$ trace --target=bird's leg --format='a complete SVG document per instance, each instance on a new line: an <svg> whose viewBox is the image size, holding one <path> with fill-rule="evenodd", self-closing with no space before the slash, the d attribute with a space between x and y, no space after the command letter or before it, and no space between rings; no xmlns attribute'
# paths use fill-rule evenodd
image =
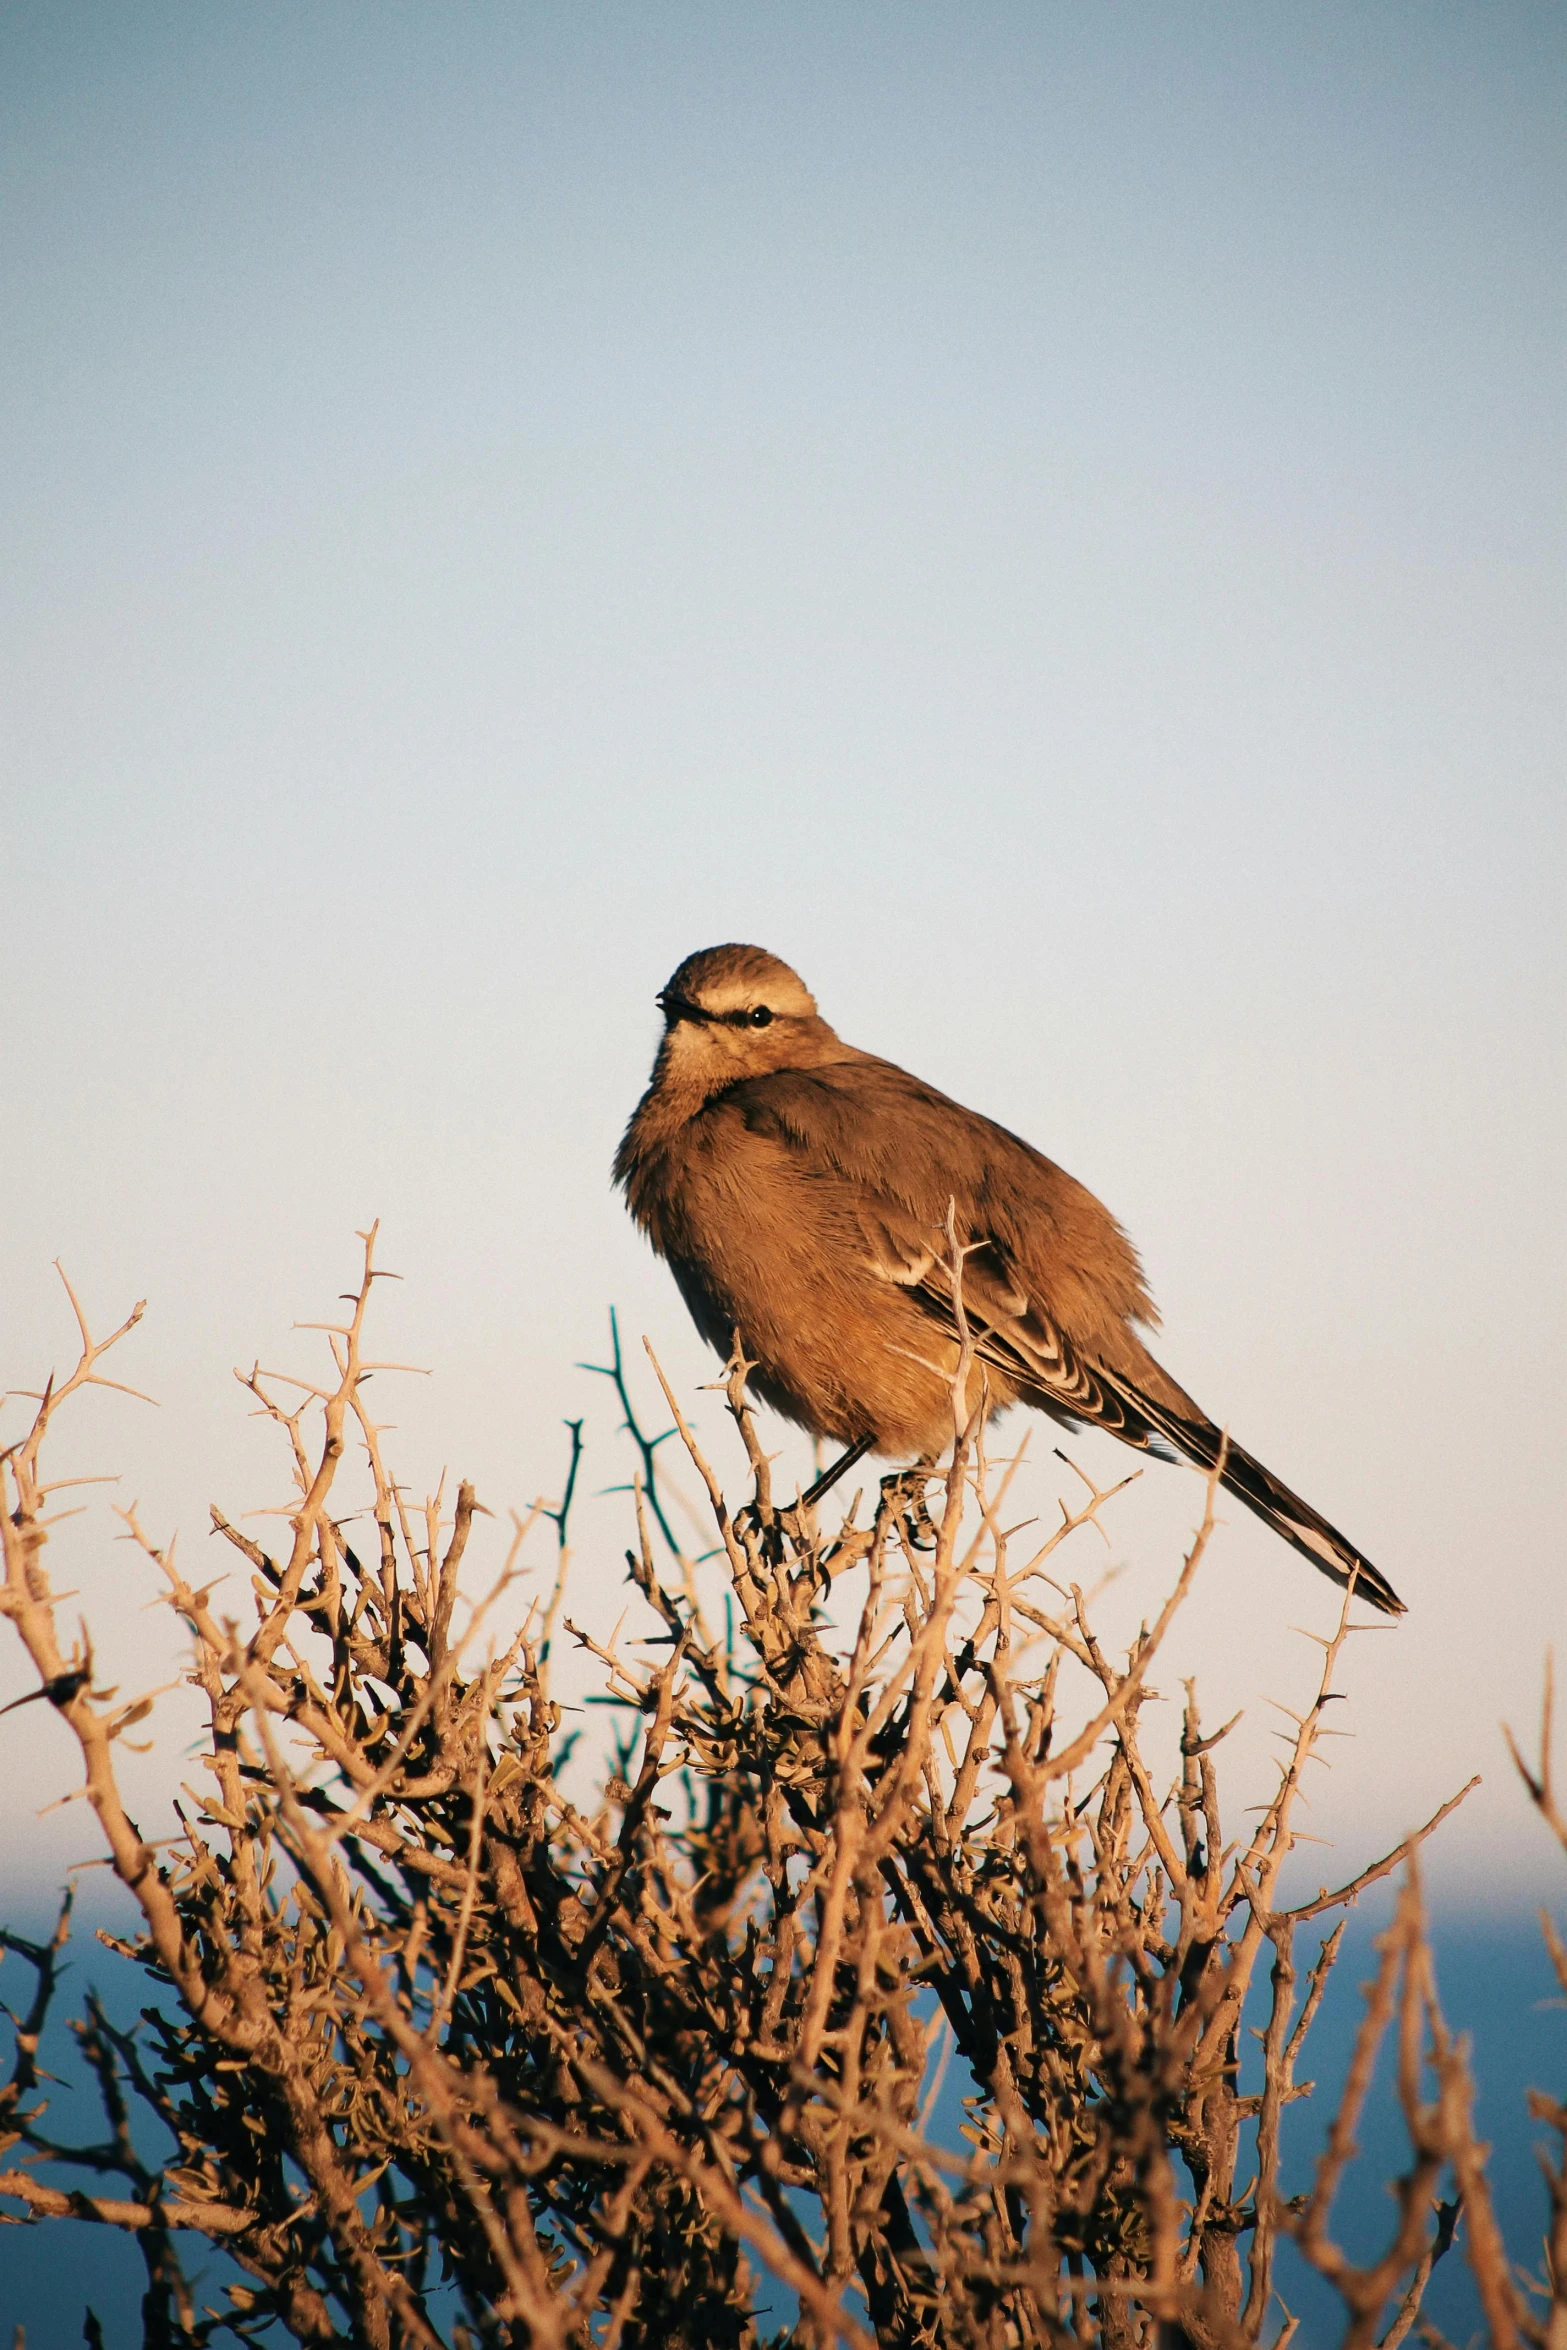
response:
<svg viewBox="0 0 1567 2350"><path fill-rule="evenodd" d="M798 1507L813 1508L848 1471L873 1448L875 1440L873 1436L865 1436L855 1441L800 1497Z"/></svg>

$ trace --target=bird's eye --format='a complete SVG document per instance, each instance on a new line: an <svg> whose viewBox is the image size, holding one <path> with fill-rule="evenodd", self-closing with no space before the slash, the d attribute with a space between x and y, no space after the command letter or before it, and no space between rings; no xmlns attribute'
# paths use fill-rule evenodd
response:
<svg viewBox="0 0 1567 2350"><path fill-rule="evenodd" d="M751 1010L749 1017L750 1025L759 1028L769 1025L772 1021L773 1013L766 1005L759 1005Z"/></svg>

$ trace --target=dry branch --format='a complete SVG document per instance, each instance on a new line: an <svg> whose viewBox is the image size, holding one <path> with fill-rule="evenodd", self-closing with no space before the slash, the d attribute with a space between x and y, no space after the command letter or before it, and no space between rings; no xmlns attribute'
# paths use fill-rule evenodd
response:
<svg viewBox="0 0 1567 2350"><path fill-rule="evenodd" d="M1144 1726L1152 1664L1212 1538L1214 1493L1169 1599L1123 1659L1108 1654L1059 1558L1114 1498L1095 1489L1019 1562L984 1443L955 1232L946 1235L959 1341L950 1461L937 1477L885 1481L870 1522L820 1531L815 1509L775 1505L739 1332L724 1386L751 1482L740 1508L657 1374L710 1512L733 1628L724 1632L672 1524L618 1341L605 1367L638 1454L629 1572L662 1650L577 1634L629 1724L590 1819L558 1784L570 1743L548 1684L583 1437L576 1421L560 1505L538 1504L469 1613L461 1575L489 1537L470 1486L416 1509L391 1474L365 1391L375 1232L320 1379L252 1370L241 1384L278 1433L293 1486L277 1557L217 1509L213 1530L246 1560L255 1609L240 1625L125 1513L188 1635L208 1729L174 1843L147 1841L120 1800L113 1744L142 1710L98 1693L88 1639L63 1646L46 1569L49 1429L139 1317L97 1342L76 1298L80 1359L4 1457L5 1616L80 1749L84 1790L143 1922L131 1949L153 1992L140 2027L121 2031L95 2005L79 2029L108 2130L96 2147L54 2141L37 2057L64 1942L3 1941L33 1978L0 2104L0 2200L32 2225L73 2213L128 2232L147 2261L146 2341L181 2346L217 2339L761 2350L769 2303L780 2342L965 2350L1071 2345L1232 2350L1291 2338L1274 2281L1284 2239L1337 2291L1346 2345L1409 2339L1436 2263L1462 2243L1497 2343L1560 2344L1567 2329L1567 2190L1556 2167L1544 2294L1513 2273L1489 2205L1464 2064L1436 2007L1413 1855L1456 1803L1332 1894L1281 1902L1304 1771L1319 1749L1349 1600L1258 1823L1235 1849L1223 1837L1217 1750L1188 1688L1174 1792L1167 1795ZM1291 2204L1281 2184L1298 2061L1340 1943L1331 1933L1300 1981L1295 1934L1405 1862L1410 1875L1313 2189ZM1383 2254L1359 2268L1333 2239L1333 2213L1378 2044L1393 2033L1412 2157ZM199 2308L178 2248L194 2236L236 2264L222 2311ZM555 1527L553 1591L506 1618L539 1519ZM1558 1834L1548 1725L1529 1793ZM862 1572L864 1602L840 1632L825 1603ZM1260 2086L1242 2081L1246 2029L1260 2037ZM172 2153L142 2151L154 2122Z"/></svg>

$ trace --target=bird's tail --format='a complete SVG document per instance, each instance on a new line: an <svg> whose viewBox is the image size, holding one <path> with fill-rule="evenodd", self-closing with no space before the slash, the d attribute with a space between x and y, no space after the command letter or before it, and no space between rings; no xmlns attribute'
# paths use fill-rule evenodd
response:
<svg viewBox="0 0 1567 2350"><path fill-rule="evenodd" d="M1211 1472L1224 1452L1220 1484L1242 1500L1277 1533L1327 1575L1391 1617L1406 1612L1404 1604L1381 1572L1322 1516L1240 1446L1226 1442L1217 1426L1200 1414L1178 1412L1123 1375L1100 1366L1097 1375L1155 1432L1198 1466Z"/></svg>

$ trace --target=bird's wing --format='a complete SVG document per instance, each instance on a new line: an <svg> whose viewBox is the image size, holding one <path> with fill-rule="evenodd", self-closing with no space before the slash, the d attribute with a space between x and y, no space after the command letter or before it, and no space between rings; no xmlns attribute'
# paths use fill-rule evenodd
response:
<svg viewBox="0 0 1567 2350"><path fill-rule="evenodd" d="M964 1238L991 1238L1055 1328L1070 1331L1078 1344L1113 1349L1114 1334L1132 1322L1155 1325L1158 1318L1132 1244L1103 1205L1062 1169L1007 1130L961 1106L892 1063L851 1051L842 1059L816 1068L781 1070L732 1088L720 1099L751 1131L781 1147L803 1178L839 1179L852 1196L873 1199L912 1220L921 1250L942 1230L951 1202Z"/></svg>
<svg viewBox="0 0 1567 2350"><path fill-rule="evenodd" d="M888 1063L855 1054L819 1069L780 1071L724 1095L754 1132L783 1147L802 1180L829 1186L840 1222L858 1233L868 1268L909 1291L949 1338L959 1331L945 1230L950 1207L964 1251L960 1292L976 1355L1005 1374L1025 1398L1063 1419L1097 1425L1142 1451L1180 1454L1207 1471L1222 1464L1221 1481L1316 1566L1389 1614L1403 1612L1396 1592L1356 1547L1217 1427L1144 1347L1133 1324L1156 1320L1134 1250L1094 1196L1026 1144Z"/></svg>
<svg viewBox="0 0 1567 2350"><path fill-rule="evenodd" d="M1404 1613L1404 1603L1379 1569L1327 1520L1249 1452L1228 1438L1140 1347L1144 1367L1139 1374L1080 1355L1037 1303L1024 1295L1015 1275L991 1244L972 1245L962 1267L961 1298L974 1352L1017 1382L1027 1400L1041 1404L1056 1416L1101 1427L1136 1448L1166 1459L1182 1457L1211 1474L1324 1573L1387 1615ZM909 1236L890 1233L879 1215L871 1229L886 1241L880 1262L887 1278L904 1278L951 1337L959 1333L950 1265L936 1252L917 1270Z"/></svg>
<svg viewBox="0 0 1567 2350"><path fill-rule="evenodd" d="M1138 1449L1166 1452L1132 1388L1113 1380L1071 1340L1042 1300L1033 1296L997 1235L958 1226L963 1255L956 1295L948 1241L942 1229L923 1230L909 1212L882 1196L862 1193L857 1203L868 1263L880 1277L906 1286L949 1339L959 1337L958 1299L975 1354L1059 1418L1101 1426Z"/></svg>

